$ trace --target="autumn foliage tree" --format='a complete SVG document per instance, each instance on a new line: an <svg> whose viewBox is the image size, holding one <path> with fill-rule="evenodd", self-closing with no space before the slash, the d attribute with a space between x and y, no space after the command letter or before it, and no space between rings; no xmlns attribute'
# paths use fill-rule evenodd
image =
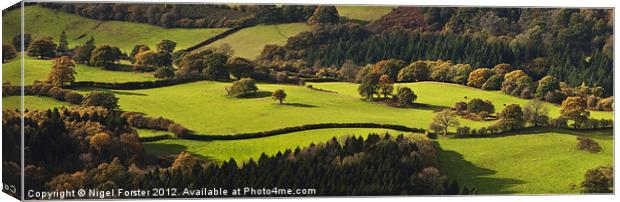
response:
<svg viewBox="0 0 620 202"><path fill-rule="evenodd" d="M448 134L448 131L450 127L456 127L460 125L454 113L447 109L446 109L436 113L436 114L432 121L432 122L429 127L433 130L437 131L441 131L443 132L444 136Z"/></svg>
<svg viewBox="0 0 620 202"><path fill-rule="evenodd" d="M105 91L92 91L85 96L82 102L82 105L87 106L98 106L103 107L107 109L116 109L119 107L118 103L118 99L113 93Z"/></svg>
<svg viewBox="0 0 620 202"><path fill-rule="evenodd" d="M481 88L484 83L493 75L493 71L487 68L479 68L477 69L476 69L470 73L467 81L467 85L472 87Z"/></svg>
<svg viewBox="0 0 620 202"><path fill-rule="evenodd" d="M380 94L382 94L384 99L388 99L392 94L393 90L393 83L391 79L390 79L388 75L383 75L379 78L378 87L379 85Z"/></svg>
<svg viewBox="0 0 620 202"><path fill-rule="evenodd" d="M429 80L429 79L431 75L431 71L426 62L422 61L417 61L401 69L398 73L397 78L398 76L398 81L404 82L421 81Z"/></svg>
<svg viewBox="0 0 620 202"><path fill-rule="evenodd" d="M562 103L560 113L562 117L573 121L573 127L576 128L582 123L588 119L591 113L587 109L587 103L586 99L582 97L575 96L573 97L569 97L565 99Z"/></svg>
<svg viewBox="0 0 620 202"><path fill-rule="evenodd" d="M75 64L70 58L66 56L62 56L54 60L52 68L48 76L47 80L56 86L62 86L66 84L66 83L70 83L75 81L75 76L76 72L74 68L75 68Z"/></svg>

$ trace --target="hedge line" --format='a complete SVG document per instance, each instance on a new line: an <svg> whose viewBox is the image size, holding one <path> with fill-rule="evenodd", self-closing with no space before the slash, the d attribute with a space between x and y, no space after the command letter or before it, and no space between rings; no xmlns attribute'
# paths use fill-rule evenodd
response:
<svg viewBox="0 0 620 202"><path fill-rule="evenodd" d="M240 25L242 26L237 26L225 31L195 45L186 49L180 51L189 51L187 52L193 51L197 49L210 44L216 41L224 38L240 30L251 26L249 25Z"/></svg>
<svg viewBox="0 0 620 202"><path fill-rule="evenodd" d="M199 79L167 79L165 80L147 81L135 82L113 83L100 82L86 81L81 81L75 82L67 86L67 88L75 88L86 87L101 88L117 90L134 90L154 88L164 87L169 86L197 81Z"/></svg>
<svg viewBox="0 0 620 202"><path fill-rule="evenodd" d="M333 78L302 78L300 79L306 82L313 82L317 83L324 82L339 82L340 80Z"/></svg>
<svg viewBox="0 0 620 202"><path fill-rule="evenodd" d="M163 135L152 136L148 137L139 137L139 140L142 142L151 142L163 140L175 138L172 136L167 134L163 134Z"/></svg>
<svg viewBox="0 0 620 202"><path fill-rule="evenodd" d="M245 133L230 135L208 135L192 134L190 133L177 136L182 139L195 140L233 140L248 139L265 137L284 134L309 130L323 129L334 128L380 128L389 129L407 132L424 133L427 131L423 129L412 128L400 125L387 124L367 123L324 123L320 124L311 124L299 126L287 127L279 129L267 131L249 133Z"/></svg>

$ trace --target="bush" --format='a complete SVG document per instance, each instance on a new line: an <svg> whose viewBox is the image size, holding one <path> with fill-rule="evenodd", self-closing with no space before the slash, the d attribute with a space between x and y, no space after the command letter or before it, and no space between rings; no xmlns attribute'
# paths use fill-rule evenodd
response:
<svg viewBox="0 0 620 202"><path fill-rule="evenodd" d="M578 142L577 145L577 149L587 151L591 153L597 153L601 152L602 149L600 145L595 141L589 138L585 137L577 137Z"/></svg>
<svg viewBox="0 0 620 202"><path fill-rule="evenodd" d="M81 94L73 92L67 92L65 95L64 100L72 104L80 104L82 102L83 98L83 96Z"/></svg>
<svg viewBox="0 0 620 202"><path fill-rule="evenodd" d="M160 67L162 68L158 68L155 72L154 75L156 78L165 79L174 77L174 69L173 69L170 67Z"/></svg>
<svg viewBox="0 0 620 202"><path fill-rule="evenodd" d="M258 89L254 80L250 78L244 78L237 81L233 82L231 87L229 87L226 89L229 96L238 97L238 98L251 96L251 95L255 94L258 90Z"/></svg>
<svg viewBox="0 0 620 202"><path fill-rule="evenodd" d="M100 106L109 109L116 109L119 107L118 104L118 99L113 93L104 91L93 91L86 95L82 101L82 105L87 106Z"/></svg>
<svg viewBox="0 0 620 202"><path fill-rule="evenodd" d="M188 129L181 125L179 124L173 123L169 125L168 130L170 132L174 133L176 136L181 138L186 135L190 134L190 132Z"/></svg>
<svg viewBox="0 0 620 202"><path fill-rule="evenodd" d="M582 193L613 193L613 188L614 172L613 167L596 167L598 168L588 170L585 174L584 181L581 183Z"/></svg>

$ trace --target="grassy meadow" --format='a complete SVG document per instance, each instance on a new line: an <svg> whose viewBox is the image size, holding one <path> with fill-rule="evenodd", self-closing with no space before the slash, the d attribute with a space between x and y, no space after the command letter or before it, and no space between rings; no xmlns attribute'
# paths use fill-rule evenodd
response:
<svg viewBox="0 0 620 202"><path fill-rule="evenodd" d="M441 137L438 141L443 150L440 154L442 172L447 174L449 178L477 188L480 194L499 194L522 193L532 194L577 193L584 174L587 170L599 166L613 165L613 129L604 130L576 132L567 130L530 130L514 135L485 138L451 139ZM576 149L577 136L584 136L592 138L600 144L603 149L600 153L591 153Z"/></svg>
<svg viewBox="0 0 620 202"><path fill-rule="evenodd" d="M305 23L288 23L286 24L260 25L242 29L235 33L217 41L207 46L208 47L217 47L226 44L230 45L234 51L234 56L242 57L252 59L259 55L265 45L277 44L278 45L284 45L289 37L293 36L301 32L309 31L311 27Z"/></svg>
<svg viewBox="0 0 620 202"><path fill-rule="evenodd" d="M305 131L261 138L240 140L210 141L198 141L178 139L173 139L144 143L147 151L160 155L175 155L182 151L188 151L194 154L210 159L218 161L228 160L233 157L237 162L246 161L250 159L257 159L263 153L270 155L274 155L279 151L283 151L287 149L295 149L297 146L301 148L306 147L312 143L316 144L325 142L329 140L333 137L340 138L350 136L360 136L365 137L370 133L384 134L388 132L391 134L400 134L403 132L385 129L375 129L351 128L349 129L324 129Z"/></svg>
<svg viewBox="0 0 620 202"><path fill-rule="evenodd" d="M117 71L112 71L106 70L101 67L95 67L82 64L76 64L76 81L87 81L110 82L148 81L151 81L157 79L150 73L131 72ZM24 84L29 85L37 80L41 81L46 80L50 70L53 65L53 60L43 60L30 57L26 57L24 61ZM20 57L19 57L4 64L2 70L2 77L3 82L9 82L13 85L18 85L20 82L20 68L21 64Z"/></svg>
<svg viewBox="0 0 620 202"><path fill-rule="evenodd" d="M58 101L48 97L36 96L24 96L24 107L27 109L38 109L42 110L65 106L71 106L71 104L64 102ZM20 109L21 103L20 96L9 96L2 98L2 106L3 110L6 109Z"/></svg>
<svg viewBox="0 0 620 202"><path fill-rule="evenodd" d="M336 7L340 16L349 19L356 20L369 21L373 21L378 19L390 12L396 7L392 6L375 6L353 5L340 5Z"/></svg>
<svg viewBox="0 0 620 202"><path fill-rule="evenodd" d="M136 44L146 44L153 48L163 39L169 39L177 42L177 50L187 48L198 43L227 30L226 28L202 28L198 29L166 28L147 24L116 21L99 21L70 14L64 12L38 6L27 6L24 11L25 15L26 32L31 34L34 40L40 37L53 37L57 44L58 39L62 31L66 31L68 43L70 47L81 45L92 36L95 38L96 44L107 44L117 46L123 51L129 53ZM12 38L19 33L20 13L20 9L14 9L3 16L3 27L2 34L4 43L11 42Z"/></svg>
<svg viewBox="0 0 620 202"><path fill-rule="evenodd" d="M519 103L524 104L527 100L511 96L499 91L487 91L451 84L432 82L422 82L403 84L412 88L419 98L417 102L429 105L425 107L404 109L389 107L383 104L373 103L362 101L356 91L357 84L343 83L331 83L311 84L317 87L337 91L337 94L312 90L302 86L273 84L259 84L260 93L258 98L237 99L227 96L224 88L231 83L205 81L191 83L153 89L133 90L113 90L119 98L119 104L122 110L143 112L148 116L162 116L173 120L201 134L216 134L220 135L271 130L289 126L320 123L345 123L364 122L396 124L420 128L427 128L436 110L453 106L455 102L462 100L465 94L470 99L477 97L493 100L497 111L503 110L503 104ZM275 89L284 89L288 95L284 105L278 105L270 96ZM476 128L492 125L492 121L482 122L460 119L461 124ZM612 119L614 114L610 112L592 112L592 117ZM550 115L555 118L558 114L559 106L550 105ZM453 93L439 95L437 89Z"/></svg>

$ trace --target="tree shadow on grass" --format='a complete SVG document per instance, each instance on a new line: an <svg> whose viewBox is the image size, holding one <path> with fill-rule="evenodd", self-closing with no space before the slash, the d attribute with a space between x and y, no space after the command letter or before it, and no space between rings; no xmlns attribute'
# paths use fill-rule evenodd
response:
<svg viewBox="0 0 620 202"><path fill-rule="evenodd" d="M242 97L242 99L261 98L268 97L270 97L272 96L272 92L266 91L258 91L258 92L250 94L247 95Z"/></svg>
<svg viewBox="0 0 620 202"><path fill-rule="evenodd" d="M297 107L306 108L317 108L318 106L308 104L296 103L283 103L282 105Z"/></svg>
<svg viewBox="0 0 620 202"><path fill-rule="evenodd" d="M509 178L504 178L490 177L497 171L486 168L479 167L471 162L464 159L463 155L455 151L441 149L440 154L441 170L443 174L447 175L449 179L456 180L461 186L466 185L471 188L475 188L478 190L478 194L513 194L517 192L506 190L516 185L524 184L525 181Z"/></svg>
<svg viewBox="0 0 620 202"><path fill-rule="evenodd" d="M420 109L424 109L431 110L435 112L441 111L445 109L449 109L449 107L442 106L430 104L424 103L412 103L414 104L410 107L413 108Z"/></svg>
<svg viewBox="0 0 620 202"><path fill-rule="evenodd" d="M172 160L176 159L177 155L182 152L187 150L188 148L184 145L172 143L170 143L150 142L145 144L146 151L154 155L156 155L160 157ZM212 157L199 154L193 152L189 152L193 155L202 159L206 161L220 162L220 161Z"/></svg>
<svg viewBox="0 0 620 202"><path fill-rule="evenodd" d="M521 129L503 132L496 134L479 137L472 137L475 138L494 138L510 136L519 135L528 135L546 133L551 132L568 134L578 136L584 136L588 137L595 136L602 139L613 139L613 129L609 128L603 129L570 129L547 127L530 127Z"/></svg>
<svg viewBox="0 0 620 202"><path fill-rule="evenodd" d="M137 93L133 92L121 91L111 90L109 91L115 94L122 95L142 96L147 96L147 94L141 93Z"/></svg>

